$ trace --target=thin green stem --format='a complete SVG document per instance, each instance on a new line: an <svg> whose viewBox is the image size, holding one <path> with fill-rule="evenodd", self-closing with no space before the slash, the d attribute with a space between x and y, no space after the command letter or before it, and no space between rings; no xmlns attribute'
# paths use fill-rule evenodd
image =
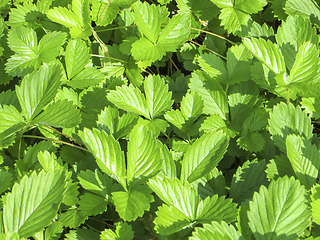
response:
<svg viewBox="0 0 320 240"><path fill-rule="evenodd" d="M49 126L46 126L47 128L56 132L59 134L71 139L74 141L78 142L83 145L85 145L85 144L78 140L72 137L57 130Z"/></svg>
<svg viewBox="0 0 320 240"><path fill-rule="evenodd" d="M289 105L290 101L289 93L289 89L287 87L287 105Z"/></svg>
<svg viewBox="0 0 320 240"><path fill-rule="evenodd" d="M63 144L68 145L72 147L74 147L88 152L90 151L86 149L76 145L60 140L48 138L39 136L29 135L22 135L22 137L37 138L37 139L50 140L55 142L59 142Z"/></svg>
<svg viewBox="0 0 320 240"><path fill-rule="evenodd" d="M187 40L205 49L211 52L224 59L227 60L227 58L212 50L207 48L200 44L190 39L186 38Z"/></svg>
<svg viewBox="0 0 320 240"><path fill-rule="evenodd" d="M176 65L172 59L167 52L166 54L176 69L178 72L179 70L179 69Z"/></svg>
<svg viewBox="0 0 320 240"><path fill-rule="evenodd" d="M110 59L115 60L120 62L127 63L126 61L119 59L107 56L98 55L94 54L91 54L92 57L94 57L106 58Z"/></svg>
<svg viewBox="0 0 320 240"><path fill-rule="evenodd" d="M204 30L191 27L188 27L191 29L206 33L207 33L214 36L224 40L234 45L237 44L232 41L224 37L217 34L213 33L209 31Z"/></svg>

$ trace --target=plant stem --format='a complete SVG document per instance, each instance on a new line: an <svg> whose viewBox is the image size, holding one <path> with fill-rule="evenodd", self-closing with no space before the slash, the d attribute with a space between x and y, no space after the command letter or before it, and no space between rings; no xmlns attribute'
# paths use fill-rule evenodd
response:
<svg viewBox="0 0 320 240"><path fill-rule="evenodd" d="M188 27L191 29L206 33L207 33L214 36L222 39L234 45L237 44L232 41L224 37L214 33L204 30L191 27Z"/></svg>
<svg viewBox="0 0 320 240"><path fill-rule="evenodd" d="M212 50L207 48L200 44L190 39L186 38L187 40L205 49L211 52L224 59L227 60L227 58Z"/></svg>

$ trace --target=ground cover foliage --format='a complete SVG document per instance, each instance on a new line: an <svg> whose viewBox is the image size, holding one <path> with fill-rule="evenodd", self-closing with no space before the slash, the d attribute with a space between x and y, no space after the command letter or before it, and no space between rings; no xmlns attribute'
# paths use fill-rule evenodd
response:
<svg viewBox="0 0 320 240"><path fill-rule="evenodd" d="M64 239L73 240L188 239L192 240L221 239L274 239L319 239L320 233L319 137L320 101L320 72L319 43L320 9L317 1L307 0L160 0L156 1L118 0L63 0L15 1L1 0L0 5L0 140L0 239L32 239L39 240Z"/></svg>

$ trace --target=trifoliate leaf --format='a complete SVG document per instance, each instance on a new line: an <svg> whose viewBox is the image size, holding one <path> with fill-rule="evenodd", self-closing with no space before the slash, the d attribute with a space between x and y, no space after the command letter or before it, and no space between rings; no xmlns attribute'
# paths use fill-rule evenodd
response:
<svg viewBox="0 0 320 240"><path fill-rule="evenodd" d="M47 106L47 108L40 114L35 118L32 120L33 124L58 127L69 128L77 126L81 121L81 117L80 112L73 103L65 99L65 100L61 101L61 100L54 102Z"/></svg>
<svg viewBox="0 0 320 240"><path fill-rule="evenodd" d="M221 131L216 132L210 132L203 135L198 139L190 146L185 154L182 162L181 175L181 180L186 180L190 183L206 175L219 163L227 149L228 145L228 139L226 135Z"/></svg>
<svg viewBox="0 0 320 240"><path fill-rule="evenodd" d="M123 153L121 150L119 142L114 139L112 135L109 135L103 131L100 131L96 129L90 130L85 128L84 131L79 132L79 135L86 146L94 156L101 170L116 180L124 186L126 181L126 177L125 161Z"/></svg>
<svg viewBox="0 0 320 240"><path fill-rule="evenodd" d="M294 179L293 177L289 178L286 176L270 183L268 189L264 186L260 187L259 193L256 192L253 196L253 201L249 202L250 210L248 213L249 225L256 239L265 239L263 236L267 235L275 239L296 239L303 234L304 230L310 224L311 214L305 194L305 188L300 185L299 181Z"/></svg>
<svg viewBox="0 0 320 240"><path fill-rule="evenodd" d="M146 97L146 105L149 113L150 119L153 119L161 115L167 110L169 110L172 104L173 104L173 100L171 100L172 95L171 92L168 92L168 86L164 81L159 75L149 75L149 76L145 78L144 84L144 88Z"/></svg>
<svg viewBox="0 0 320 240"><path fill-rule="evenodd" d="M133 43L132 46L131 53L135 60L140 61L148 61L153 62L159 60L161 60L164 55L165 57L166 51L160 45L156 45L146 38L143 37ZM151 64L152 63L148 64L151 65Z"/></svg>
<svg viewBox="0 0 320 240"><path fill-rule="evenodd" d="M49 65L43 65L38 71L24 77L21 83L21 85L16 87L16 92L22 109L22 113L25 117L27 121L29 121L40 113L47 104L50 103L56 94L59 87L61 83L62 73L61 67L57 64L53 64Z"/></svg>
<svg viewBox="0 0 320 240"><path fill-rule="evenodd" d="M256 159L252 161L246 161L242 166L238 168L235 174L232 179L229 196L234 199L232 201L239 203L243 202L248 199L251 199L254 193L263 185L268 187L268 181L267 176L265 172L266 164L264 160L258 162Z"/></svg>
<svg viewBox="0 0 320 240"><path fill-rule="evenodd" d="M65 184L66 178L64 172L60 171L50 172L46 173L42 171L38 174L32 173L30 177L24 176L20 182L15 184L11 192L6 197L6 202L3 207L3 222L6 232L17 232L22 237L29 237L33 234L41 230L45 227L49 225L57 213L58 208L63 199L64 192L66 188Z"/></svg>
<svg viewBox="0 0 320 240"><path fill-rule="evenodd" d="M142 216L144 212L150 209L150 203L154 201L152 194L152 190L146 185L138 185L129 189L131 190L127 192L121 191L113 192L112 197L117 211L122 219L126 221L133 221Z"/></svg>
<svg viewBox="0 0 320 240"><path fill-rule="evenodd" d="M310 189L316 181L318 174L320 166L319 152L317 149L316 145L312 144L310 140L309 141L298 135L291 134L286 137L286 143L287 155L290 161L292 167L297 177L300 181L302 185L305 185L306 189Z"/></svg>

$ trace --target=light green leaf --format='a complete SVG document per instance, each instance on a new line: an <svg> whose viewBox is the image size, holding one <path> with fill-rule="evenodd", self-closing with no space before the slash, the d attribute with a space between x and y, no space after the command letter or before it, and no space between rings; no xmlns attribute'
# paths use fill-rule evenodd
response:
<svg viewBox="0 0 320 240"><path fill-rule="evenodd" d="M228 139L226 135L221 131L216 132L210 132L203 135L198 139L190 146L185 154L181 164L182 165L181 172L181 179L186 180L190 183L204 176L210 172L219 163L227 149L228 145Z"/></svg>
<svg viewBox="0 0 320 240"><path fill-rule="evenodd" d="M51 20L67 27L70 28L74 27L77 28L81 26L81 23L79 17L73 12L72 11L62 7L56 7L51 9L47 12L48 19L49 18Z"/></svg>
<svg viewBox="0 0 320 240"><path fill-rule="evenodd" d="M82 212L88 216L94 216L100 214L101 214L106 211L107 211L108 201L107 199L101 196L96 195L91 193L84 193L84 194L80 196L80 201L78 202L79 206L79 208Z"/></svg>
<svg viewBox="0 0 320 240"><path fill-rule="evenodd" d="M161 30L161 34L160 34L158 42L159 46L163 48L166 52L175 52L185 41L186 43L187 38L190 33L190 28L189 30L190 25L188 20L188 16L185 14L179 14L172 17L169 22L164 29Z"/></svg>
<svg viewBox="0 0 320 240"><path fill-rule="evenodd" d="M67 46L65 55L66 69L68 76L69 79L73 78L76 75L89 63L90 56L89 51L89 49L86 44L83 40L78 39L76 40L70 40Z"/></svg>
<svg viewBox="0 0 320 240"><path fill-rule="evenodd" d="M80 112L73 103L65 99L64 101L59 100L48 105L45 110L36 117L34 118L32 122L33 124L49 126L68 128L74 127L81 123L81 117Z"/></svg>
<svg viewBox="0 0 320 240"><path fill-rule="evenodd" d="M59 87L61 83L60 81L62 77L62 71L60 65L56 64L49 65L43 65L38 71L24 77L21 83L21 85L16 87L16 92L22 109L22 113L26 118L27 121L29 121L40 113L45 106L50 103L56 94Z"/></svg>
<svg viewBox="0 0 320 240"><path fill-rule="evenodd" d="M126 221L133 221L142 216L144 212L150 210L150 203L154 201L152 194L152 190L146 185L138 185L131 188L129 192L120 191L112 193L113 197L112 197L118 213L121 218Z"/></svg>
<svg viewBox="0 0 320 240"><path fill-rule="evenodd" d="M5 69L8 74L15 76L22 76L26 74L31 72L39 67L41 63L40 59L38 57L39 52L37 42L37 37L36 33L33 29L24 27L15 27L10 30L8 34L8 45L16 54L11 56L6 63L6 67Z"/></svg>
<svg viewBox="0 0 320 240"><path fill-rule="evenodd" d="M265 145L265 139L263 135L261 133L257 132L242 132L241 135L241 137L237 139L237 142L239 146L243 149L247 151L254 152L258 152L262 151Z"/></svg>
<svg viewBox="0 0 320 240"><path fill-rule="evenodd" d="M255 57L264 64L275 73L278 74L282 74L286 71L284 59L280 50L276 45L269 40L267 41L262 38L257 39L255 38L245 38L244 37L243 42L245 46L250 51L251 51L254 56Z"/></svg>
<svg viewBox="0 0 320 240"><path fill-rule="evenodd" d="M72 10L79 19L82 26L91 25L90 9L88 0L72 0Z"/></svg>
<svg viewBox="0 0 320 240"><path fill-rule="evenodd" d="M150 5L146 2L142 3L138 0L133 6L135 22L139 29L149 40L155 44L157 42L159 35L161 24L161 18L162 18L158 7L154 4Z"/></svg>
<svg viewBox="0 0 320 240"><path fill-rule="evenodd" d="M156 140L151 133L144 125L138 124L133 129L130 134L130 140L128 144L127 151L127 182L129 183L136 178L140 178L145 177L149 178L155 175L159 172L162 165L163 159L161 159L159 147L157 144Z"/></svg>
<svg viewBox="0 0 320 240"><path fill-rule="evenodd" d="M203 53L205 54L201 54L198 58L199 66L212 77L213 77L218 81L222 82L227 80L227 76L228 74L226 69L226 65L224 61L216 55L212 53Z"/></svg>
<svg viewBox="0 0 320 240"><path fill-rule="evenodd" d="M320 166L319 152L316 145L312 144L310 140L309 141L299 135L289 134L286 139L286 143L287 155L290 161L292 167L297 177L300 181L302 185L306 186L306 189L310 189L316 181L317 179Z"/></svg>
<svg viewBox="0 0 320 240"><path fill-rule="evenodd" d="M306 194L304 187L300 185L299 181L294 179L293 177L289 178L287 176L271 182L268 188L262 186L259 191L259 193L256 192L253 197L253 201L249 202L250 210L248 213L249 225L254 235L257 240L265 239L266 234L271 239L298 239L304 232L306 227L310 225L311 217L311 212L309 209L309 204L305 194Z"/></svg>
<svg viewBox="0 0 320 240"><path fill-rule="evenodd" d="M67 166L63 166L63 163L60 157L58 160L56 156L54 153L50 153L46 150L44 151L40 151L37 153L37 157L39 162L42 166L43 168L46 172L53 171L62 170L66 169L67 171Z"/></svg>
<svg viewBox="0 0 320 240"><path fill-rule="evenodd" d="M150 61L152 62L163 59L161 58L166 55L166 51L160 45L156 45L146 38L143 38L143 37L133 43L132 46L131 53L135 60L140 61Z"/></svg>
<svg viewBox="0 0 320 240"><path fill-rule="evenodd" d="M320 222L320 186L319 184L315 184L311 189L311 202L310 202L312 209L313 217L316 224L319 224Z"/></svg>
<svg viewBox="0 0 320 240"><path fill-rule="evenodd" d="M144 88L146 97L146 106L148 110L150 118L151 119L153 119L161 115L167 110L169 110L172 104L173 104L173 100L171 100L172 94L168 90L168 86L164 81L159 75L149 75L149 76L145 78L144 84Z"/></svg>
<svg viewBox="0 0 320 240"><path fill-rule="evenodd" d="M202 113L204 105L203 101L199 94L196 92L190 91L192 92L188 92L183 98L181 102L181 111L186 120L188 120L194 122Z"/></svg>
<svg viewBox="0 0 320 240"><path fill-rule="evenodd" d="M127 111L136 113L144 116L149 119L148 109L147 111L146 104L146 100L144 96L139 89L131 85L127 86L123 85L125 86L119 87L118 87L114 90L110 91L107 96L108 100L118 107Z"/></svg>
<svg viewBox="0 0 320 240"><path fill-rule="evenodd" d="M234 200L232 201L239 203L243 202L248 199L251 199L254 193L258 191L261 185L268 186L268 181L267 176L265 172L266 168L265 160L259 161L255 160L252 161L247 161L241 166L237 170L232 179L229 196Z"/></svg>
<svg viewBox="0 0 320 240"><path fill-rule="evenodd" d="M196 1L198 0L176 0L178 7L183 13L186 12L190 12L190 14L194 14L200 19L204 21L208 20L209 21L213 18L217 17L219 10L215 4L214 5L212 1L208 0Z"/></svg>
<svg viewBox="0 0 320 240"><path fill-rule="evenodd" d="M52 32L44 35L41 39L39 43L39 57L41 61L46 62L50 62L54 60L60 53L61 46L63 45L67 36L67 34L66 33L56 32Z"/></svg>
<svg viewBox="0 0 320 240"><path fill-rule="evenodd" d="M85 128L84 131L80 131L79 134L80 137L86 146L89 150L94 156L100 169L111 177L118 181L125 189L126 183L126 174L124 154L121 150L120 144L114 139L112 135L109 135L103 131L100 131L94 128L91 130Z"/></svg>
<svg viewBox="0 0 320 240"><path fill-rule="evenodd" d="M288 81L289 86L292 85L296 87L298 91L309 90L310 84L312 82L319 83L319 68L320 62L318 58L319 54L319 51L315 45L309 42L306 42L299 46L298 54L297 52L295 61L290 72L290 77Z"/></svg>
<svg viewBox="0 0 320 240"><path fill-rule="evenodd" d="M265 5L267 4L267 0L260 0L253 2L250 0L234 0L236 1L228 0L210 0L214 3L221 9L221 13L219 17L222 20L220 25L224 25L225 29L230 32L235 33L236 31L240 31L243 26L248 26L249 19L251 20L250 14L257 13L262 10Z"/></svg>
<svg viewBox="0 0 320 240"><path fill-rule="evenodd" d="M286 153L286 137L290 134L294 134L299 135L303 137L307 140L312 139L312 134L313 128L311 124L311 118L307 116L307 113L302 111L299 106L295 107L290 102L289 106L284 103L280 103L274 107L272 112L270 112L269 125L269 131L272 135L273 140L276 146L284 153Z"/></svg>
<svg viewBox="0 0 320 240"><path fill-rule="evenodd" d="M78 228L76 229L78 230L72 230L68 233L66 235L66 239L69 240L99 240L99 233L95 231L90 229Z"/></svg>
<svg viewBox="0 0 320 240"><path fill-rule="evenodd" d="M192 237L188 238L191 240L208 240L215 239L232 240L236 240L234 239L240 240L244 240L244 239L239 231L237 231L233 225L227 225L227 223L223 221L220 223L214 221L210 224L204 224L203 227L196 227L194 232L192 233Z"/></svg>
<svg viewBox="0 0 320 240"><path fill-rule="evenodd" d="M154 221L155 225L155 229L159 234L164 235L169 235L178 232L183 229L189 228L195 225L196 223L197 222L192 223L188 217L182 212L173 206L169 206L164 204L162 206L158 207L158 211L156 212L157 216Z"/></svg>
<svg viewBox="0 0 320 240"><path fill-rule="evenodd" d="M49 225L57 213L58 208L63 199L66 188L65 181L66 183L66 177L63 171L47 172L41 171L38 175L34 172L30 177L24 176L20 182L15 184L11 192L6 197L6 202L3 208L3 221L6 232L18 232L20 237L29 237L33 234L41 230L45 227Z"/></svg>
<svg viewBox="0 0 320 240"><path fill-rule="evenodd" d="M204 114L218 114L225 120L229 112L229 109L226 95L220 84L215 80L211 78L203 72L196 70L190 75L192 76L190 80L189 86L191 90L199 93L202 98L204 102L204 106L203 111Z"/></svg>
<svg viewBox="0 0 320 240"><path fill-rule="evenodd" d="M311 0L301 0L303 1L295 0L287 0L285 3L285 8L284 8L286 13L293 16L294 15L299 15L304 17L305 18L310 18L311 16L315 16L311 19L314 20L318 25L319 23L320 15L320 11L319 6L315 4L316 3Z"/></svg>
<svg viewBox="0 0 320 240"><path fill-rule="evenodd" d="M105 1L106 0L96 0L92 1L92 8L91 6L92 12L91 10L92 19L97 25L102 26L106 26L112 22L116 17L120 10L117 4L114 4L112 0L111 3L109 0Z"/></svg>

